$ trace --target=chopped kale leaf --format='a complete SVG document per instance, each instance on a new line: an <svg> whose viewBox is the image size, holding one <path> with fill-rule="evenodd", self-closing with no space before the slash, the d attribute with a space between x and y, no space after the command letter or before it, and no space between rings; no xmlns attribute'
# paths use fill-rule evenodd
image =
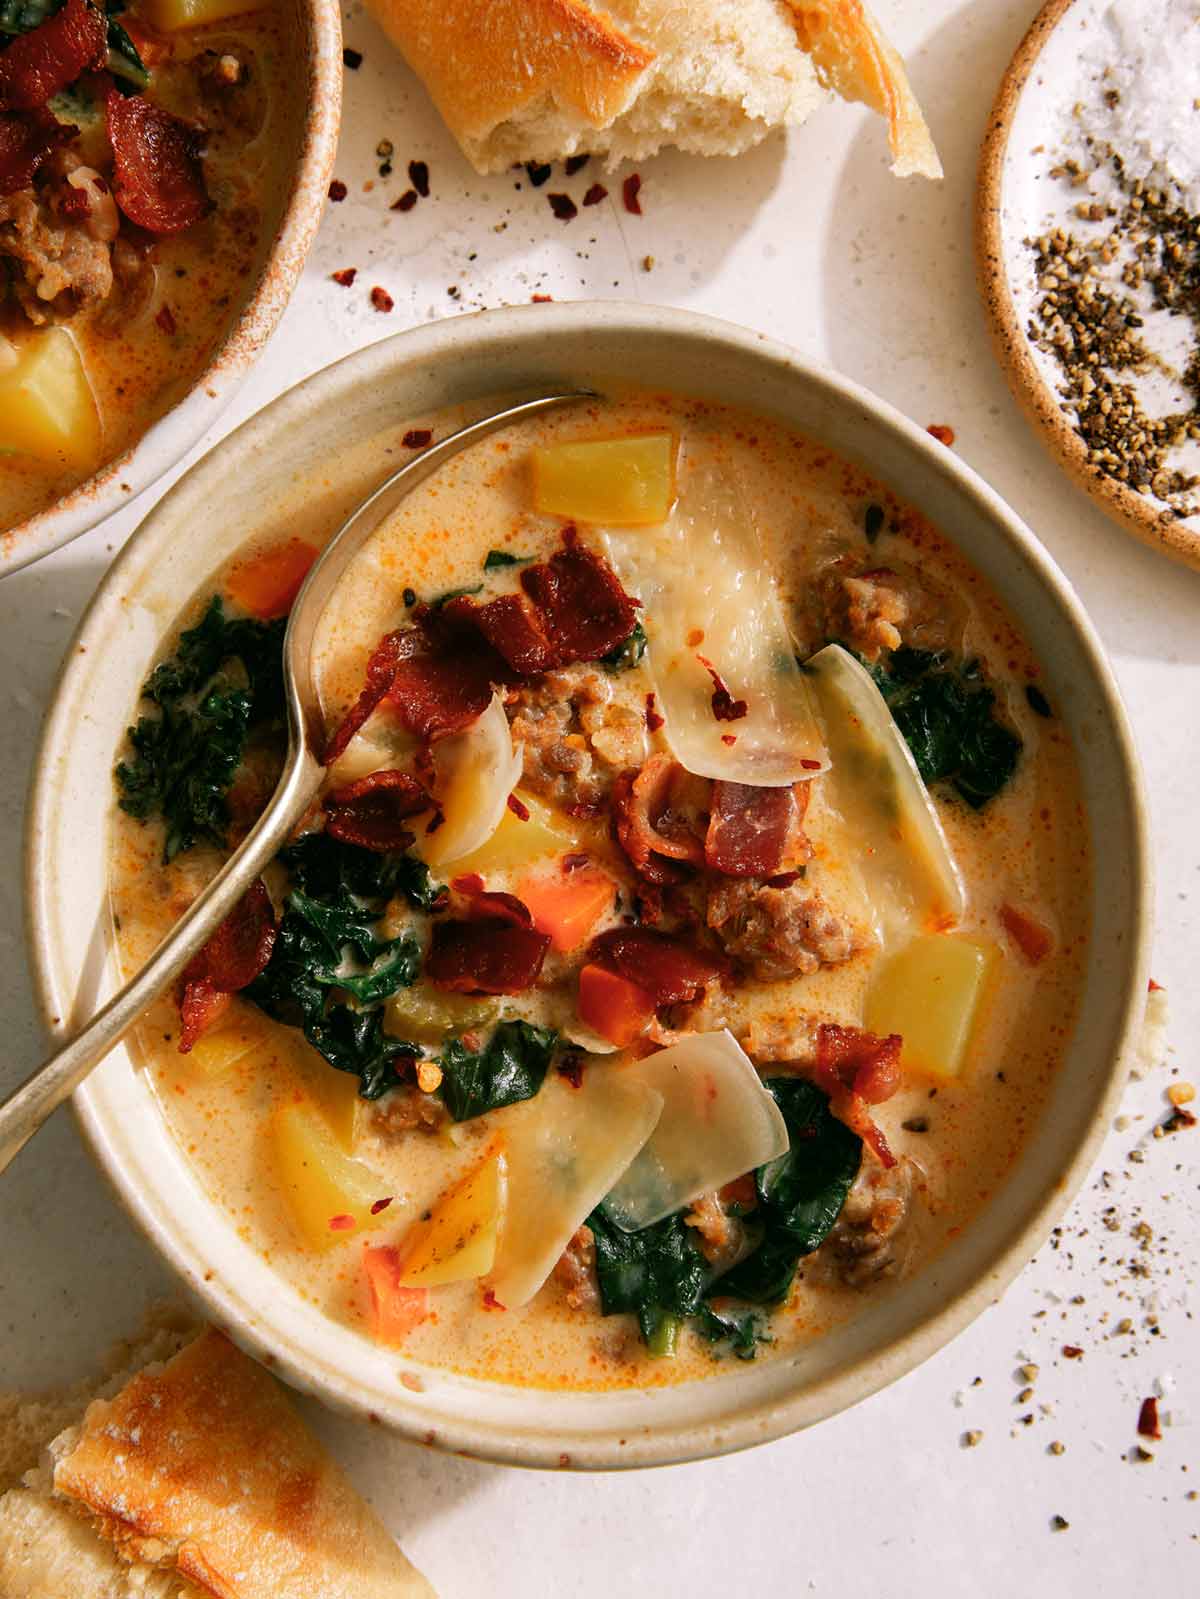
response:
<svg viewBox="0 0 1200 1599"><path fill-rule="evenodd" d="M440 1095L455 1122L460 1122L535 1096L541 1087L558 1042L558 1033L519 1020L499 1023L484 1049L472 1052L457 1038L448 1043L439 1061L443 1074Z"/></svg>
<svg viewBox="0 0 1200 1599"><path fill-rule="evenodd" d="M470 585L452 589L441 593L430 601L431 609L439 610L452 600L463 596L473 596L482 592L484 584L480 583L472 586Z"/></svg>
<svg viewBox="0 0 1200 1599"><path fill-rule="evenodd" d="M400 893L418 909L432 910L446 892L443 885L432 883L427 866L414 856L380 853L338 840L325 832L306 835L281 853L280 859L288 869L293 888L326 901L337 901L339 890L369 901L383 902Z"/></svg>
<svg viewBox="0 0 1200 1599"><path fill-rule="evenodd" d="M121 808L142 821L160 815L166 823L164 858L167 862L202 839L222 847L227 841L229 818L226 798L252 732L280 723L284 710L282 667L283 622L266 623L225 617L220 597L214 596L199 623L181 635L175 655L155 668L143 688L143 697L157 705L157 714L143 715L127 734L135 759L118 763L115 773Z"/></svg>
<svg viewBox="0 0 1200 1599"><path fill-rule="evenodd" d="M624 641L599 659L608 673L616 674L637 666L643 658L647 645L647 636L639 621Z"/></svg>
<svg viewBox="0 0 1200 1599"><path fill-rule="evenodd" d="M765 1304L782 1302L790 1289L799 1259L813 1252L824 1242L838 1217L861 1163L862 1141L830 1112L828 1098L818 1087L800 1078L776 1077L765 1081L783 1116L789 1133L789 1151L755 1172L759 1204L752 1217L761 1234L756 1249L719 1279L719 1295Z"/></svg>
<svg viewBox="0 0 1200 1599"><path fill-rule="evenodd" d="M402 1079L396 1063L419 1056L417 1046L384 1033L379 1005L401 988L411 986L419 973L421 956L417 939L407 935L389 939L379 931L384 902L390 895L396 872L395 861L321 835L310 835L284 851L280 857L291 873L292 886L268 967L243 993L276 1019L302 1029L309 1042L333 1067L359 1076L361 1097L376 1099ZM354 997L354 1006L333 999L337 991Z"/></svg>
<svg viewBox="0 0 1200 1599"><path fill-rule="evenodd" d="M726 1344L737 1359L744 1361L755 1360L758 1345L774 1342L765 1331L762 1315L753 1311L738 1314L725 1309L717 1310L710 1303L701 1306L695 1317L695 1325L698 1332L716 1346ZM720 1354L719 1348L714 1348L714 1354Z"/></svg>
<svg viewBox="0 0 1200 1599"><path fill-rule="evenodd" d="M946 782L973 808L980 809L1004 787L1014 774L1022 746L1020 737L996 717L996 693L985 681L978 661L956 662L944 652L925 652L905 647L895 651L885 667L882 663L870 670L927 783Z"/></svg>
<svg viewBox="0 0 1200 1599"><path fill-rule="evenodd" d="M498 549L489 549L484 562L484 570L489 571L513 566L526 564L531 561L533 557L523 557Z"/></svg>
<svg viewBox="0 0 1200 1599"><path fill-rule="evenodd" d="M674 1342L662 1336L671 1319L695 1315L700 1309L712 1272L697 1242L695 1230L686 1225L682 1211L638 1231L628 1234L615 1226L602 1205L590 1214L587 1224L593 1234L603 1315L629 1311L637 1316L642 1335L648 1344Z"/></svg>

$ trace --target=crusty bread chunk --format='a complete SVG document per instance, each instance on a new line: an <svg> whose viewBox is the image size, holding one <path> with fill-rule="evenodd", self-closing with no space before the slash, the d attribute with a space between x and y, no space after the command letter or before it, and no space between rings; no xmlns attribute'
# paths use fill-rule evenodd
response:
<svg viewBox="0 0 1200 1599"><path fill-rule="evenodd" d="M499 172L520 161L551 161L581 152L605 156L609 165L646 158L667 145L705 155L741 153L776 128L802 123L825 98L825 89L867 104L887 117L895 172L941 176L941 167L900 60L859 0L687 0L464 0L367 0L370 7L423 82L467 157L481 173Z"/></svg>
<svg viewBox="0 0 1200 1599"><path fill-rule="evenodd" d="M163 1363L138 1370L112 1397L93 1400L79 1422L50 1442L43 1464L26 1474L23 1485L0 1497L0 1599L273 1599L429 1599L433 1590L405 1559L386 1530L310 1433L278 1384L220 1333L208 1328Z"/></svg>

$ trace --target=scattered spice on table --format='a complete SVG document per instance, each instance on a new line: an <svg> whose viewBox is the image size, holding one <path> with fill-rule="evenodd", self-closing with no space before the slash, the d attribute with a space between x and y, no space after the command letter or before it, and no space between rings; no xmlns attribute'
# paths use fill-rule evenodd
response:
<svg viewBox="0 0 1200 1599"><path fill-rule="evenodd" d="M608 191L603 184L598 182L591 185L586 192L582 202L585 207L593 206L603 201L608 196Z"/></svg>
<svg viewBox="0 0 1200 1599"><path fill-rule="evenodd" d="M564 193L549 193L546 198L556 218L564 222L570 222L578 213L578 208L572 198Z"/></svg>
<svg viewBox="0 0 1200 1599"><path fill-rule="evenodd" d="M432 439L432 430L427 428L421 429L411 429L405 432L401 441L404 447L412 449L422 449L429 445ZM412 603L405 597L404 604L415 603L415 594ZM411 591L405 590L405 596Z"/></svg>
<svg viewBox="0 0 1200 1599"><path fill-rule="evenodd" d="M358 70L363 60L363 53L351 47L344 47L342 52L344 65L351 70Z"/></svg>
<svg viewBox="0 0 1200 1599"><path fill-rule="evenodd" d="M390 208L393 211L405 213L412 210L418 202L418 195L415 189L409 188L397 200L393 202Z"/></svg>
<svg viewBox="0 0 1200 1599"><path fill-rule="evenodd" d="M930 424L926 430L932 437L949 448L954 445L956 438L955 428L945 424Z"/></svg>
<svg viewBox="0 0 1200 1599"><path fill-rule="evenodd" d="M328 197L331 202L340 203L345 199L348 192L346 184L342 180L334 178L330 183L328 191Z"/></svg>
<svg viewBox="0 0 1200 1599"><path fill-rule="evenodd" d="M640 192L642 185L641 174L633 173L624 180L622 188L623 202L627 212L639 216L643 214L640 201Z"/></svg>
<svg viewBox="0 0 1200 1599"><path fill-rule="evenodd" d="M545 163L527 162L525 168L531 185L536 188L545 184L551 176L552 170L551 166Z"/></svg>
<svg viewBox="0 0 1200 1599"><path fill-rule="evenodd" d="M427 198L430 193L429 168L427 163L422 160L413 160L408 163L408 174L411 185L422 198Z"/></svg>
<svg viewBox="0 0 1200 1599"><path fill-rule="evenodd" d="M376 311L389 314L394 308L394 299L386 290L379 286L374 286L370 292L371 304Z"/></svg>
<svg viewBox="0 0 1200 1599"><path fill-rule="evenodd" d="M344 287L352 286L356 278L358 268L350 267L334 271L331 275L332 281Z"/></svg>
<svg viewBox="0 0 1200 1599"><path fill-rule="evenodd" d="M573 176L590 162L590 154L576 154L567 158L564 164L565 173L567 177Z"/></svg>

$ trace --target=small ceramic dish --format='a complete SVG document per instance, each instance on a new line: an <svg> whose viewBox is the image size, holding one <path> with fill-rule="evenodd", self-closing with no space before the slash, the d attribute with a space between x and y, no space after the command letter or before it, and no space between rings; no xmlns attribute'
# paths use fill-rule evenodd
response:
<svg viewBox="0 0 1200 1599"><path fill-rule="evenodd" d="M285 21L282 33L289 57L283 77L292 97L279 119L290 145L277 164L288 180L272 195L263 226L270 241L259 271L243 284L239 303L230 310L225 335L186 393L126 450L49 507L0 533L0 575L31 563L82 534L125 505L177 463L220 416L251 367L288 303L323 214L338 139L343 71L340 10L335 0L283 0Z"/></svg>
<svg viewBox="0 0 1200 1599"><path fill-rule="evenodd" d="M865 1307L852 1324L785 1359L722 1363L711 1380L599 1393L548 1391L474 1380L432 1367L409 1372L402 1357L328 1317L283 1281L208 1198L160 1113L150 1084L123 1049L114 1051L75 1098L85 1135L128 1210L215 1320L299 1387L425 1443L522 1465L614 1468L706 1457L774 1438L826 1417L906 1373L994 1301L1034 1252L1084 1179L1124 1080L1123 1057L1134 1041L1144 1006L1150 895L1144 809L1129 728L1101 648L1073 592L1032 534L954 454L871 395L760 336L684 312L610 303L521 307L451 319L381 342L317 374L246 423L180 480L146 520L103 582L69 650L40 751L28 820L28 896L36 990L53 1034L59 1037L114 987L106 904L111 766L143 678L180 609L270 511L300 492L336 522L373 484L338 481L339 463L356 445L378 481L393 468L382 444L411 418L536 386L660 385L772 414L862 464L946 529L1022 623L1076 747L1097 850L1092 937L1080 1021L1040 1124L993 1202L930 1266ZM209 534L202 543L189 535L201 518Z"/></svg>
<svg viewBox="0 0 1200 1599"><path fill-rule="evenodd" d="M1156 494L1157 474L1139 491L1114 473L1114 462L1100 462L1077 426L1076 409L1062 391L1064 371L1051 352L1031 336L1040 302L1038 259L1030 243L1060 228L1085 248L1098 245L1114 226L1112 213L1092 218L1079 213L1094 202L1099 213L1122 201L1099 148L1114 115L1133 117L1140 137L1124 134L1134 149L1141 148L1145 128L1166 116L1163 106L1147 106L1142 57L1131 57L1127 31L1133 27L1147 46L1157 48L1161 29L1141 12L1115 36L1109 14L1117 12L1111 0L1048 0L1032 24L1009 65L997 95L981 153L975 213L976 268L996 353L1015 395L1037 431L1067 472L1118 524L1144 542L1193 568L1200 564L1200 493ZM1118 383L1131 389L1148 417L1191 411L1197 402L1182 374L1196 347L1194 323L1152 306L1151 297L1122 282L1121 269L1130 252L1126 244L1101 276L1106 291L1129 297L1144 326L1138 333L1154 357L1141 372L1124 368L1114 374ZM1168 451L1165 466L1193 474L1200 472L1200 445L1193 439ZM1181 78L1164 86L1167 99L1186 95L1186 106L1175 106L1175 116L1193 115L1192 91ZM1118 89L1102 73L1111 61L1136 79ZM1072 159L1084 169L1074 177L1063 168ZM1153 0L1169 11L1176 0ZM1131 0L1120 9L1133 17ZM1106 117L1104 95L1112 101Z"/></svg>

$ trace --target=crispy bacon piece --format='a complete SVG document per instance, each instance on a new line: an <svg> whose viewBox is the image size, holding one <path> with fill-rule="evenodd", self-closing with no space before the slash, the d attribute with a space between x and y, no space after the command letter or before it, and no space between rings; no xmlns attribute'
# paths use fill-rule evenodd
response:
<svg viewBox="0 0 1200 1599"><path fill-rule="evenodd" d="M592 941L588 954L591 961L626 978L652 995L656 1007L694 1001L725 968L720 960L674 937L640 926L608 929Z"/></svg>
<svg viewBox="0 0 1200 1599"><path fill-rule="evenodd" d="M894 1034L881 1038L856 1027L827 1023L817 1028L816 1061L806 1072L830 1097L830 1110L867 1144L885 1168L897 1164L884 1135L871 1116L868 1107L889 1099L899 1086L902 1039Z"/></svg>
<svg viewBox="0 0 1200 1599"><path fill-rule="evenodd" d="M807 861L813 853L802 826L811 793L808 781L782 787L758 787L716 779L713 784L709 825L704 845L704 860L710 868L731 877L772 877Z"/></svg>
<svg viewBox="0 0 1200 1599"><path fill-rule="evenodd" d="M202 132L140 95L123 96L114 89L106 97L107 124L114 155L114 196L121 211L134 223L157 236L181 233L205 217L211 209L200 161Z"/></svg>
<svg viewBox="0 0 1200 1599"><path fill-rule="evenodd" d="M483 879L478 873L459 875L451 880L450 886L452 890L466 898L477 915L499 919L517 927L531 929L534 925L532 912L517 896L503 892L487 891Z"/></svg>
<svg viewBox="0 0 1200 1599"><path fill-rule="evenodd" d="M102 65L107 55L107 33L104 15L85 0L66 0L60 10L26 34L14 37L0 55L0 109L36 110L76 80L85 70Z"/></svg>
<svg viewBox="0 0 1200 1599"><path fill-rule="evenodd" d="M413 842L414 834L403 826L404 821L432 807L433 802L420 783L408 774L393 770L382 770L363 777L330 793L324 800L327 833L340 841L378 852L401 851Z"/></svg>
<svg viewBox="0 0 1200 1599"><path fill-rule="evenodd" d="M269 894L261 878L257 880L203 948L184 970L180 1000L182 1027L178 1051L188 1053L202 1033L208 1029L227 1006L229 995L248 986L267 966L274 948L277 928Z"/></svg>
<svg viewBox="0 0 1200 1599"><path fill-rule="evenodd" d="M704 846L701 835L703 809L708 800L706 780L694 778L668 754L660 753L651 757L640 770L619 773L612 790L611 803L618 840L639 874L652 884L661 885L678 881L681 874L674 861L696 866L704 863Z"/></svg>
<svg viewBox="0 0 1200 1599"><path fill-rule="evenodd" d="M72 125L61 124L49 111L42 110L21 114L0 114L0 197L7 196L30 186L37 171L55 149L71 141L79 131Z"/></svg>
<svg viewBox="0 0 1200 1599"><path fill-rule="evenodd" d="M474 994L511 995L523 992L538 979L551 940L531 928L504 921L500 916L486 915L474 920L442 920L435 925L423 972L438 989Z"/></svg>
<svg viewBox="0 0 1200 1599"><path fill-rule="evenodd" d="M323 756L323 765L332 765L344 752L353 738L388 694L404 652L411 647L410 640L415 630L399 630L383 636L368 660L365 685L358 698L328 741Z"/></svg>
<svg viewBox="0 0 1200 1599"><path fill-rule="evenodd" d="M513 670L520 675L536 675L581 661L598 659L627 640L636 623L636 606L609 565L579 542L577 531L569 526L563 533L564 547L547 562L531 565L520 575L524 595L508 595L481 605L464 596L449 602L445 609L448 616L471 619Z"/></svg>

